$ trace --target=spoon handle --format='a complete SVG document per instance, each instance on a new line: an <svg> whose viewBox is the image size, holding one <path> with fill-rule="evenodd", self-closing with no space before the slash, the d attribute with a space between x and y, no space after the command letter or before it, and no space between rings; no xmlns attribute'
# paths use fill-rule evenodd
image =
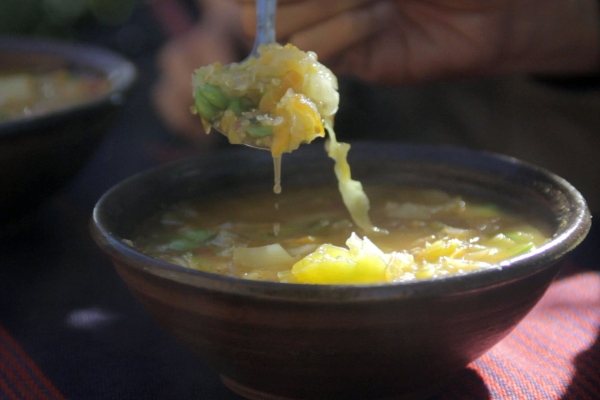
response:
<svg viewBox="0 0 600 400"><path fill-rule="evenodd" d="M257 48L262 44L271 43L275 41L275 15L277 4L277 0L257 0L256 5L257 24L256 27L256 37L252 51L253 56L257 56Z"/></svg>

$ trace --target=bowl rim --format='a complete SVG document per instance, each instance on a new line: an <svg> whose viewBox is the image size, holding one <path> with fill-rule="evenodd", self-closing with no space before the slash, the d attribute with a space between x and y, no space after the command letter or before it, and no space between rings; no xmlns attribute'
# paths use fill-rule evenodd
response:
<svg viewBox="0 0 600 400"><path fill-rule="evenodd" d="M125 94L132 88L138 77L137 67L123 55L104 47L88 43L47 38L20 36L6 36L0 35L0 53L9 52L33 53L43 55L55 55L75 64L90 67L101 72L105 73L112 86L107 92L86 101L39 114L31 118L26 117L0 122L0 138L20 134L24 132L39 132L32 128L43 126L61 119L82 113L90 109L114 106L123 104Z"/></svg>
<svg viewBox="0 0 600 400"><path fill-rule="evenodd" d="M93 239L109 257L117 259L122 267L130 262L145 264L144 268L134 267L160 279L173 280L183 285L198 287L216 292L267 299L276 299L288 301L319 302L375 301L386 299L430 297L442 294L448 295L475 291L485 287L506 284L549 268L556 263L567 253L583 241L591 226L591 214L586 202L580 192L563 178L546 169L506 155L451 145L432 145L385 142L386 152L401 148L408 154L424 154L428 157L446 156L456 163L471 157L526 169L545 178L564 193L572 206L568 220L558 228L557 233L548 243L531 252L507 260L492 268L439 278L405 282L352 285L342 284L304 284L255 281L194 270L155 259L136 250L114 235L101 212L112 197L128 185L178 167L192 166L218 158L219 154L207 158L202 156L170 162L128 177L115 185L103 194L94 207L90 221L90 228ZM366 150L381 143L351 141L353 151Z"/></svg>

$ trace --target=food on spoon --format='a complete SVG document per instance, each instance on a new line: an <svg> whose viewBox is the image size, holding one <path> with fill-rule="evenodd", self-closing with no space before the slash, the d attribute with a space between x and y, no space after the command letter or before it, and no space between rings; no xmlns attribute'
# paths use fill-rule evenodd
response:
<svg viewBox="0 0 600 400"><path fill-rule="evenodd" d="M148 220L139 230L133 241L135 247L153 257L189 268L241 278L291 283L330 284L361 284L403 282L435 278L495 267L499 262L532 250L544 244L548 239L545 228L530 216L455 194L429 189L388 185L370 187L373 220L389 233L367 238L356 233L356 227L342 208L335 188L331 186L291 188L278 196L278 208L274 210L270 192L259 191L238 196L220 197L209 200L177 204Z"/></svg>
<svg viewBox="0 0 600 400"><path fill-rule="evenodd" d="M258 47L259 57L252 57L242 62L223 66L217 63L197 69L192 80L195 103L193 110L199 114L208 133L212 125L226 134L232 144L246 144L270 149L274 158L275 176L275 192L280 193L281 154L297 149L303 143L309 143L316 138L325 136L325 128L329 133L328 154L335 162L334 170L338 179L338 186L345 205L357 226L367 233L379 233L383 232L371 223L369 216L369 201L360 182L352 179L347 157L350 144L338 142L333 129L335 115L339 102L336 77L329 69L318 61L315 52L305 52L290 44L282 46L276 42Z"/></svg>
<svg viewBox="0 0 600 400"><path fill-rule="evenodd" d="M282 46L276 42L258 47L259 57L251 57L240 63L224 65L218 63L198 68L192 78L193 93L195 103L192 111L199 113L208 134L212 125L226 135L232 144L246 144L269 149L275 158L283 154L295 150L303 143L309 143L316 138L325 136L323 121L332 121L339 105L339 95L337 91L337 79L331 71L318 61L315 53L302 51L290 44Z"/></svg>

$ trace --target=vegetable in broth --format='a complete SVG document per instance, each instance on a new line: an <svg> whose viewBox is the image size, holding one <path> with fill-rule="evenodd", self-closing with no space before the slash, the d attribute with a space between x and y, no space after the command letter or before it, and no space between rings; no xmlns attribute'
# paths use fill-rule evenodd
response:
<svg viewBox="0 0 600 400"><path fill-rule="evenodd" d="M489 268L497 268L498 263L537 248L547 242L549 236L522 216L500 208L436 190L385 186L370 188L373 220L387 232L363 237L338 200L335 188L323 187L291 189L273 199L272 194L259 192L204 202L180 204L155 217L140 229L140 234L133 241L134 246L150 256L193 269L241 278L290 283L331 284L365 284L413 281L440 277Z"/></svg>

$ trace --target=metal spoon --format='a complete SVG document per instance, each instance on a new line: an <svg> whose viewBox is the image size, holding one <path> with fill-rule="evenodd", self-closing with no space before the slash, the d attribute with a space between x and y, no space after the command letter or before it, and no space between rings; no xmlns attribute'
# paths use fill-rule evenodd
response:
<svg viewBox="0 0 600 400"><path fill-rule="evenodd" d="M258 57L258 47L262 44L267 44L275 41L275 16L277 4L277 0L257 0L256 5L256 15L257 17L256 34L255 40L252 51L248 57Z"/></svg>
<svg viewBox="0 0 600 400"><path fill-rule="evenodd" d="M256 0L256 15L257 19L256 24L256 35L252 50L251 51L244 61L253 57L259 57L258 49L260 45L275 42L275 16L277 4L277 0ZM271 150L267 147L257 146L246 143L241 143L247 146L258 149ZM211 129L225 136L228 136L213 125Z"/></svg>

